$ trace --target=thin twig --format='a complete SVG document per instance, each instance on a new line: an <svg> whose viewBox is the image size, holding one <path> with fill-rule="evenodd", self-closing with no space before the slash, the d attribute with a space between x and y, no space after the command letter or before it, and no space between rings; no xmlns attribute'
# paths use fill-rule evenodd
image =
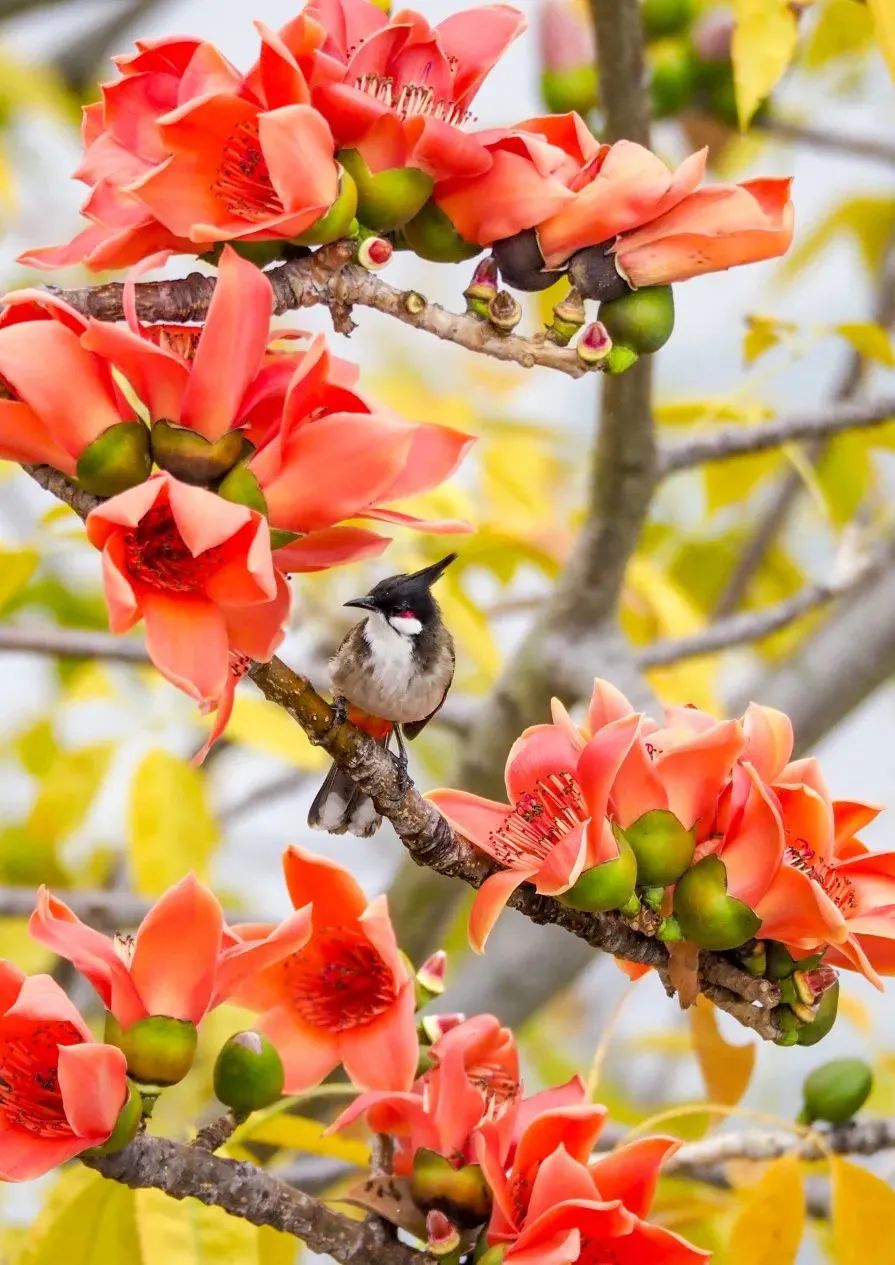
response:
<svg viewBox="0 0 895 1265"><path fill-rule="evenodd" d="M865 158L889 164L895 164L895 145L887 141L857 134L847 134L824 127L817 127L773 114L767 117L753 120L752 127L782 140L790 141L851 158Z"/></svg>
<svg viewBox="0 0 895 1265"><path fill-rule="evenodd" d="M74 659L103 659L107 661L146 664L151 662L143 644L135 640L129 640L106 633L46 626L23 626L0 626L0 652L15 652Z"/></svg>
<svg viewBox="0 0 895 1265"><path fill-rule="evenodd" d="M668 1175L699 1176L700 1170L734 1160L767 1161L790 1153L805 1161L821 1160L829 1153L869 1156L895 1147L895 1120L889 1119L854 1120L841 1127L817 1129L817 1138L788 1130L752 1131L725 1134L685 1145L665 1163L662 1171Z"/></svg>
<svg viewBox="0 0 895 1265"><path fill-rule="evenodd" d="M222 1114L201 1128L192 1142L193 1147L212 1153L216 1151L229 1140L242 1121L239 1117L231 1111Z"/></svg>

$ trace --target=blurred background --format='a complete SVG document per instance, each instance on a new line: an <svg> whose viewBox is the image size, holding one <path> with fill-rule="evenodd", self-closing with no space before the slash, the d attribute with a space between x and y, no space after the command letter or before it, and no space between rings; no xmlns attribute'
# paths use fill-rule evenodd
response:
<svg viewBox="0 0 895 1265"><path fill-rule="evenodd" d="M491 1010L520 1027L530 1087L587 1070L599 1057L598 1094L622 1125L707 1096L732 1103L742 1091L723 1046L696 1057L689 1022L651 977L632 987L611 961L587 954L562 933L508 914L483 961L464 947L468 893L443 883L415 884L388 828L370 842L313 835L303 823L325 761L286 716L244 685L228 735L200 774L187 763L205 733L192 705L145 665L16 652L0 638L0 885L117 888L151 898L191 867L210 880L228 908L249 915L281 915L287 907L278 858L290 841L325 852L352 867L371 894L392 887L394 914L416 961L443 942L451 953L445 1010ZM656 359L656 415L668 432L821 409L833 399L895 387L895 353L886 328L895 313L895 89L873 41L868 11L856 0L815 0L801 16L795 62L744 136L735 129L727 6L693 3L692 23L650 41L655 148L671 161L709 142L714 180L794 173L797 237L789 258L678 286L676 335ZM489 362L365 310L353 338L333 337L337 351L361 362L363 387L409 417L449 423L480 437L458 477L424 506L474 524L438 593L458 643L458 678L441 718L413 745L413 771L420 789L453 783L467 733L562 565L581 517L600 383ZM677 475L662 486L627 579L622 620L635 645L697 631L713 613L765 607L834 572L891 529L895 424L839 437L821 449L797 446ZM253 17L275 28L296 13L296 0L132 0L0 0L0 278L7 289L36 280L12 262L23 248L68 239L78 228L82 186L66 178L79 159L79 111L134 39L178 32L209 37L242 69L254 54ZM791 710L803 745L820 756L834 797L889 803L895 783L895 577L833 609L811 614L755 645L680 662L649 674L661 699L737 711L750 697ZM11 466L0 463L0 629L106 629L98 561L74 518ZM501 60L475 103L479 125L491 126L576 104L586 112L595 102L587 9L573 0L521 1L533 29ZM296 579L295 621L281 656L325 689L327 660L352 620L341 604L384 575L415 568L445 552L445 541L404 534L376 564ZM868 1110L895 1113L895 1011L863 981L848 976L838 1022L822 1054L858 1053L874 1062L877 1084ZM0 1192L0 1261L28 1265L64 1259L33 1222L52 1182ZM822 1060L816 1050L759 1049L744 1105L793 1119L804 1073ZM678 1184L665 1194L667 1223L726 1256L735 1195ZM436 266L399 256L385 277L458 309L473 265ZM163 1103L161 1126L183 1131L208 1105L201 1073ZM0 952L35 970L54 966L26 937L22 919L0 917ZM294 1244L227 1243L230 1260L290 1265ZM814 1221L799 1261L820 1261L827 1249L826 1222ZM221 1231L204 1229L195 1252L177 1261L220 1260ZM877 847L895 847L891 812L867 833ZM455 0L417 0L433 23L460 7ZM143 1257L106 1244L104 1261L159 1260L142 1240ZM709 1125L704 1114L665 1125L693 1138ZM319 1163L352 1159L336 1143L317 1143ZM89 1265L98 1242L65 1252L67 1265ZM526 298L536 323L559 296ZM327 328L326 311L301 313L301 328ZM719 1016L725 1037L743 1043L747 1036ZM274 1157L284 1135L255 1141ZM84 285L87 276L72 271L51 280ZM483 778L501 774L504 752Z"/></svg>

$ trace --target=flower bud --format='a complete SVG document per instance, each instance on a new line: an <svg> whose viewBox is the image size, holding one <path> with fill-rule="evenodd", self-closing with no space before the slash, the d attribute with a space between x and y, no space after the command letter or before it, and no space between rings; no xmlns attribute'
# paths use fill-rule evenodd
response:
<svg viewBox="0 0 895 1265"><path fill-rule="evenodd" d="M696 63L688 42L679 38L661 39L649 49L650 78L649 82L652 113L658 119L671 117L682 111L692 100L697 85Z"/></svg>
<svg viewBox="0 0 895 1265"><path fill-rule="evenodd" d="M574 908L592 912L601 912L621 908L632 898L637 878L637 865L634 853L624 836L617 827L613 827L618 849L618 857L603 862L585 871L571 888L559 897L562 903Z"/></svg>
<svg viewBox="0 0 895 1265"><path fill-rule="evenodd" d="M688 29L695 15L696 7L694 0L642 0L641 13L645 36L651 41L678 34Z"/></svg>
<svg viewBox="0 0 895 1265"><path fill-rule="evenodd" d="M443 950L439 950L428 958L415 974L417 1008L420 1008L436 997L440 996L444 993L447 956Z"/></svg>
<svg viewBox="0 0 895 1265"><path fill-rule="evenodd" d="M615 254L607 253L607 243L587 247L574 254L568 264L569 279L585 299L592 299L604 302L612 301L630 293L630 286L617 270Z"/></svg>
<svg viewBox="0 0 895 1265"><path fill-rule="evenodd" d="M482 247L462 239L447 214L431 199L402 229L402 234L408 246L420 257L429 261L441 263L461 262L472 258L481 253Z"/></svg>
<svg viewBox="0 0 895 1265"><path fill-rule="evenodd" d="M685 828L675 815L666 809L655 809L644 814L623 831L637 859L638 885L662 888L676 881L692 862L695 849L695 832Z"/></svg>
<svg viewBox="0 0 895 1265"><path fill-rule="evenodd" d="M576 344L576 351L579 358L582 362L590 367L603 364L608 358L612 350L613 343L601 321L595 321L586 326Z"/></svg>
<svg viewBox="0 0 895 1265"><path fill-rule="evenodd" d="M374 272L382 270L391 260L393 253L393 246L387 239L377 236L368 236L361 240L357 248L357 262L369 271Z"/></svg>
<svg viewBox="0 0 895 1265"><path fill-rule="evenodd" d="M464 292L467 303L467 312L487 320L489 303L497 295L500 279L497 263L494 255L488 255L476 265L471 282Z"/></svg>
<svg viewBox="0 0 895 1265"><path fill-rule="evenodd" d="M393 168L373 173L360 153L353 149L345 149L335 156L354 181L357 189L357 217L363 227L380 232L390 232L402 227L419 212L431 195L433 184L431 177L419 169L412 167Z"/></svg>
<svg viewBox="0 0 895 1265"><path fill-rule="evenodd" d="M197 1029L191 1021L156 1015L139 1020L127 1029L122 1029L113 1015L107 1012L105 1027L105 1041L120 1048L127 1058L128 1074L141 1085L163 1088L177 1083L184 1078L192 1066L197 1046Z"/></svg>
<svg viewBox="0 0 895 1265"><path fill-rule="evenodd" d="M574 112L585 115L597 105L599 98L599 83L597 70L594 63L586 63L562 70L542 70L540 85L542 97L550 112L561 114Z"/></svg>
<svg viewBox="0 0 895 1265"><path fill-rule="evenodd" d="M456 1227L444 1213L437 1209L431 1209L426 1216L427 1251L437 1257L444 1257L456 1252L460 1245L460 1236Z"/></svg>
<svg viewBox="0 0 895 1265"><path fill-rule="evenodd" d="M248 443L240 430L228 431L213 443L197 432L168 421L156 421L151 432L152 455L158 465L182 481L190 484L204 485L222 478L246 455Z"/></svg>
<svg viewBox="0 0 895 1265"><path fill-rule="evenodd" d="M674 327L674 305L672 287L666 285L639 289L612 301L602 303L599 310L599 316L614 343L621 343L632 348L640 354L655 353L669 340Z"/></svg>
<svg viewBox="0 0 895 1265"><path fill-rule="evenodd" d="M218 1099L238 1115L245 1115L270 1105L281 1097L284 1084L284 1067L278 1051L266 1037L255 1031L243 1031L230 1037L221 1048L214 1067L214 1091Z"/></svg>
<svg viewBox="0 0 895 1265"><path fill-rule="evenodd" d="M808 1024L800 1024L797 1030L797 1041L800 1046L812 1046L825 1037L834 1025L838 1012L839 990L838 978L823 992L815 1006L813 1019Z"/></svg>
<svg viewBox="0 0 895 1265"><path fill-rule="evenodd" d="M522 307L509 291L501 290L495 296L488 305L488 319L491 324L499 333L508 334L512 332L522 319Z"/></svg>
<svg viewBox="0 0 895 1265"><path fill-rule="evenodd" d="M574 335L586 324L586 311L584 303L578 291L573 286L564 298L554 306L552 323L547 329L548 337L560 346L566 346Z"/></svg>
<svg viewBox="0 0 895 1265"><path fill-rule="evenodd" d="M730 61L733 35L736 23L735 15L732 10L720 9L712 9L700 17L693 27L691 37L695 52L703 61L726 63Z"/></svg>
<svg viewBox="0 0 895 1265"><path fill-rule="evenodd" d="M86 1156L99 1156L111 1154L124 1148L133 1140L139 1128L143 1114L143 1101L139 1090L128 1080L127 1085L127 1096L112 1132L106 1142L85 1152Z"/></svg>
<svg viewBox="0 0 895 1265"><path fill-rule="evenodd" d="M613 376L624 373L634 365L639 358L639 354L632 348L622 343L613 344L603 366L603 371Z"/></svg>
<svg viewBox="0 0 895 1265"><path fill-rule="evenodd" d="M753 937L761 926L761 920L745 903L727 894L727 871L720 858L710 854L686 871L677 882L674 894L673 911L686 938L703 948L719 951L737 948Z"/></svg>
<svg viewBox="0 0 895 1265"><path fill-rule="evenodd" d="M231 502L247 506L267 517L268 511L266 500L254 473L241 463L235 467L226 475L217 488L218 495Z"/></svg>
<svg viewBox="0 0 895 1265"><path fill-rule="evenodd" d="M76 472L80 486L93 495L107 497L115 495L148 479L152 466L149 431L142 421L118 423L106 429L83 450L77 462Z"/></svg>
<svg viewBox="0 0 895 1265"><path fill-rule="evenodd" d="M593 25L578 0L541 0L539 19L539 38L542 67L541 91L549 112L560 114L575 112L585 115L596 106L598 99L598 78L596 68L596 52Z"/></svg>
<svg viewBox="0 0 895 1265"><path fill-rule="evenodd" d="M762 977L766 975L767 967L767 955L764 942L758 941L752 949L740 958L744 967L753 977Z"/></svg>
<svg viewBox="0 0 895 1265"><path fill-rule="evenodd" d="M449 1031L465 1021L466 1016L462 1013L426 1015L419 1020L418 1027L421 1039L427 1044L434 1044Z"/></svg>
<svg viewBox="0 0 895 1265"><path fill-rule="evenodd" d="M791 977L795 969L795 961L785 947L778 942L769 940L764 942L766 950L766 974L769 979L779 981Z"/></svg>
<svg viewBox="0 0 895 1265"><path fill-rule="evenodd" d="M351 231L355 224L358 205L358 191L355 182L343 166L340 170L338 195L327 211L307 230L293 239L298 245L323 245L351 235Z"/></svg>
<svg viewBox="0 0 895 1265"><path fill-rule="evenodd" d="M872 1090L873 1082L872 1070L865 1061L855 1058L839 1058L831 1061L814 1070L806 1079L803 1086L804 1105L799 1117L803 1123L810 1124L817 1120L822 1120L836 1126L844 1125L862 1108Z"/></svg>
<svg viewBox="0 0 895 1265"><path fill-rule="evenodd" d="M443 1212L459 1225L465 1228L478 1225L486 1221L491 1212L492 1196L480 1166L476 1164L469 1164L456 1168L443 1156L426 1148L419 1148L414 1155L410 1184L412 1197L419 1208L427 1212L433 1209Z"/></svg>
<svg viewBox="0 0 895 1265"><path fill-rule="evenodd" d="M533 227L494 243L492 249L502 276L506 283L519 290L527 292L537 292L548 288L560 278L566 268L546 271L536 231Z"/></svg>
<svg viewBox="0 0 895 1265"><path fill-rule="evenodd" d="M476 1265L502 1265L506 1251L506 1244L497 1244L483 1253L480 1257L476 1258Z"/></svg>

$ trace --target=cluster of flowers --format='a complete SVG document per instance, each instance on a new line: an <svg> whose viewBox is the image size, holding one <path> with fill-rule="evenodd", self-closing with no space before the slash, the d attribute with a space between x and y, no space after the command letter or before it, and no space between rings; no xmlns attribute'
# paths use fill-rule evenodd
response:
<svg viewBox="0 0 895 1265"><path fill-rule="evenodd" d="M133 937L109 937L83 924L68 907L42 888L29 927L34 938L73 964L94 986L107 1012L104 1042L96 1041L72 1002L50 976L25 977L8 962L0 965L0 1179L29 1180L84 1152L117 1150L133 1138L148 1098L187 1075L194 1057L198 1024L210 1010L230 998L260 1013L257 1033L273 1044L283 1067L277 1089L297 1094L317 1084L341 1064L361 1094L331 1127L341 1129L364 1116L372 1129L396 1138L396 1175L408 1181L418 1235L443 1252L479 1237L491 1260L565 1262L657 1260L665 1265L694 1265L706 1255L669 1231L646 1222L661 1163L678 1145L671 1138L643 1138L593 1161L591 1156L606 1110L587 1102L580 1079L531 1097L524 1097L514 1036L492 1016L435 1015L420 1019L415 1012L443 987L444 954L437 955L415 975L397 945L384 896L369 903L351 875L327 859L290 847L283 860L294 912L279 925L228 926L214 894L190 876L161 896Z"/></svg>
<svg viewBox="0 0 895 1265"><path fill-rule="evenodd" d="M160 672L207 710L219 708L214 737L226 726L236 678L248 659L267 661L280 643L290 607L289 573L316 571L380 554L390 541L361 522L386 522L433 532L466 530L461 522L421 520L391 507L391 502L431 489L452 474L473 439L441 425L411 424L364 399L356 390L357 369L330 355L323 337L271 330L272 290L263 273L228 247L222 253L215 292L204 325L141 324L136 315L133 278L125 286L126 323L86 319L52 294L28 289L6 295L0 321L0 377L10 398L0 399L0 457L27 463L46 463L106 498L87 518L87 538L100 550L112 631L123 633L144 619L149 653Z"/></svg>
<svg viewBox="0 0 895 1265"><path fill-rule="evenodd" d="M469 108L486 75L527 24L521 11L498 3L452 15L433 29L420 14L405 9L390 18L376 0L312 0L278 33L256 22L261 45L256 63L243 75L208 42L180 37L139 43L137 54L118 59L120 78L102 88L102 100L86 108L83 159L76 175L92 188L82 212L92 224L66 245L26 252L22 261L42 268L81 263L98 270L133 265L159 250L212 255L222 242L233 242L260 261L281 254L285 243L308 247L355 233L393 234L394 244L439 262L470 258L493 243L508 282L528 290L547 286L580 252L594 250L592 297L605 297L606 272L637 287L663 284L784 253L793 233L788 179L770 179L701 188L706 152L695 153L674 172L646 148L626 141L601 145L575 112L525 120L506 128L475 130Z"/></svg>
<svg viewBox="0 0 895 1265"><path fill-rule="evenodd" d="M874 853L856 836L880 811L859 802L832 800L815 758L792 760L793 730L787 715L752 703L741 720L720 720L694 707L668 707L662 724L635 713L629 701L610 683L597 679L583 729L575 725L562 705L554 700L553 722L528 728L513 745L506 767L507 805L456 790L435 790L428 795L457 830L494 859L499 867L480 889L471 916L470 939L479 951L512 891L525 881L572 906L593 911L619 909L634 917L646 907L655 912L659 938L690 941L717 952L749 946L745 954L760 975L767 967L766 941L781 947L804 968L795 974L800 994L791 998L796 1018L810 1023L825 992L835 984L834 966L860 971L879 988L882 974L895 974L895 853Z"/></svg>

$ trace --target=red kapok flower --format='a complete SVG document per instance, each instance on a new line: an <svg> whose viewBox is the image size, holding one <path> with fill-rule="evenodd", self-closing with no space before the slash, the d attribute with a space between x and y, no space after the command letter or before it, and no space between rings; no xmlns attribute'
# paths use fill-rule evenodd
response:
<svg viewBox="0 0 895 1265"><path fill-rule="evenodd" d="M264 661L270 658L282 639L291 597L289 587L272 562L268 524L262 515L245 506L232 503L207 490L187 485L164 472L102 503L87 517L87 537L103 554L104 580L112 632L129 631L141 618L145 621L148 653L161 674L207 708L216 706L228 686L230 650Z"/></svg>
<svg viewBox="0 0 895 1265"><path fill-rule="evenodd" d="M27 978L10 963L0 961L0 1180L21 1181L34 1179L88 1149L107 1142L128 1096L125 1055L116 1047L96 1042L77 1010L51 976L41 975Z"/></svg>
<svg viewBox="0 0 895 1265"><path fill-rule="evenodd" d="M539 893L557 896L572 887L584 870L619 855L607 818L608 798L616 775L634 741L639 717L631 715L606 726L580 751L564 731L548 724L527 729L514 745L507 759L506 778L509 806L458 790L436 790L427 795L452 826L495 860L501 868L485 880L475 899L470 919L470 943L481 952L489 934L512 892L522 883L531 882Z"/></svg>
<svg viewBox="0 0 895 1265"><path fill-rule="evenodd" d="M158 1015L198 1024L207 1012L228 999L249 977L283 959L303 945L310 935L310 910L301 908L264 935L247 942L225 925L222 908L212 892L190 874L162 895L140 924L135 936L109 937L81 922L69 907L42 886L29 926L31 936L70 962L90 980L108 1010L124 1030L146 1017Z"/></svg>
<svg viewBox="0 0 895 1265"><path fill-rule="evenodd" d="M249 979L238 992L237 1001L262 1013L257 1027L274 1043L284 1063L286 1093L299 1093L317 1084L340 1062L359 1089L406 1090L412 1086L420 1048L416 1031L414 980L398 949L384 895L369 903L353 877L336 863L292 846L283 856L288 891L296 907L312 904L312 933L308 943L276 966ZM247 941L266 932L264 928L251 926L235 928Z"/></svg>
<svg viewBox="0 0 895 1265"><path fill-rule="evenodd" d="M695 1265L709 1256L670 1231L646 1222L662 1161L680 1145L675 1139L659 1137L642 1138L592 1163L587 1163L607 1112L602 1106L580 1104L547 1110L531 1120L519 1140L509 1173L505 1173L490 1126L483 1126L478 1139L479 1160L494 1195L494 1209L487 1233L489 1244L506 1244L505 1263L548 1265L603 1265L606 1261L618 1265Z"/></svg>

